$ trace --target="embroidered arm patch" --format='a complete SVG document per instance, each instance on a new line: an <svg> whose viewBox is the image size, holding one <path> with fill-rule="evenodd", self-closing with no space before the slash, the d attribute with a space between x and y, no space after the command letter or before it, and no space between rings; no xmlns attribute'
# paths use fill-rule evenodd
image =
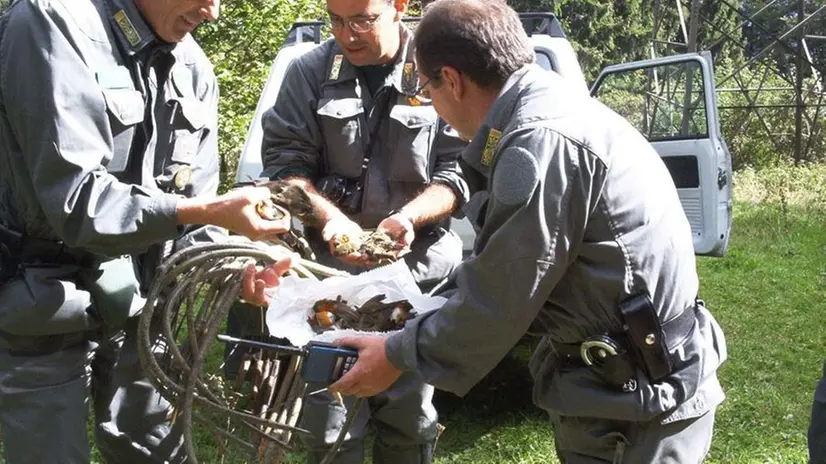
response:
<svg viewBox="0 0 826 464"><path fill-rule="evenodd" d="M493 194L497 201L510 205L515 205L526 202L531 196L539 181L539 173L538 164L534 156L524 148L518 147L511 147L504 150L499 154L493 174L492 188Z"/></svg>

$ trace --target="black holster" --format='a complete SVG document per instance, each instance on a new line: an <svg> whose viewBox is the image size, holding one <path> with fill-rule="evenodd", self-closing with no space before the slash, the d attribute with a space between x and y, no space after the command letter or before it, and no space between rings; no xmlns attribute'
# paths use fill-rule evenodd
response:
<svg viewBox="0 0 826 464"><path fill-rule="evenodd" d="M621 389L626 392L635 391L637 387L636 378L637 368L641 369L649 380L656 381L671 374L675 367L669 351L686 339L693 328L696 321L695 313L700 301L696 299L694 307L685 309L681 314L662 324L648 295L638 295L621 302L619 307L624 324L622 333L603 334L589 337L579 343L553 343L553 347L563 367L586 367L607 384Z"/></svg>
<svg viewBox="0 0 826 464"><path fill-rule="evenodd" d="M669 351L669 342L673 344L685 338L694 326L695 321L696 301L693 308L687 308L678 316L672 320L662 324L650 298L647 294L641 294L628 299L620 303L619 307L624 323L624 329L628 339L630 347L633 351L640 367L644 369L648 377L653 381L664 378L673 371L674 367Z"/></svg>

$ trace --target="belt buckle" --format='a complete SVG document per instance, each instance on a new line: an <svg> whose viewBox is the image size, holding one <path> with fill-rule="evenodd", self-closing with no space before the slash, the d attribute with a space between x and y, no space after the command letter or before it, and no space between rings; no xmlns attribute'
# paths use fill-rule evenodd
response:
<svg viewBox="0 0 826 464"><path fill-rule="evenodd" d="M627 369L633 369L627 365L626 350L613 339L606 335L600 335L584 340L580 346L580 356L587 367L606 382L616 387L627 393L635 391L638 387L633 372L623 372ZM608 358L618 357L613 362L607 361L609 365L605 364ZM603 372L603 368L607 368L609 372ZM621 369L618 374L617 368Z"/></svg>
<svg viewBox="0 0 826 464"><path fill-rule="evenodd" d="M603 359L609 356L616 356L620 354L622 349L614 340L604 335L597 336L587 339L580 344L580 356L585 364L588 366L598 364L592 355L592 350L596 349L596 356Z"/></svg>

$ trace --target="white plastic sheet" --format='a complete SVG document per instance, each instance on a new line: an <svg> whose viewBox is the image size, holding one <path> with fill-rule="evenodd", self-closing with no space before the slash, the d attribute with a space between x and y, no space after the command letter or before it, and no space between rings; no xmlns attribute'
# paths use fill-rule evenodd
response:
<svg viewBox="0 0 826 464"><path fill-rule="evenodd" d="M292 276L281 279L281 284L271 293L271 300L266 316L266 323L271 335L280 338L287 338L293 345L302 346L312 340L329 342L346 335L359 333L353 330L345 330L333 329L322 334L316 334L308 322L315 302L322 299L334 299L340 296L352 306L359 306L371 298L379 294L385 294L385 302L407 299L418 315L441 307L446 298L423 295L416 284L405 262L400 261L390 265L382 266L360 274L346 277L332 277L319 281Z"/></svg>

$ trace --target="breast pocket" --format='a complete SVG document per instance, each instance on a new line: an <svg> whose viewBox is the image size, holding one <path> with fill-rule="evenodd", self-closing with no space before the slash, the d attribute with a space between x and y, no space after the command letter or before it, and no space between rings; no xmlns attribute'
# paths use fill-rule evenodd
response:
<svg viewBox="0 0 826 464"><path fill-rule="evenodd" d="M396 104L390 111L391 125L391 142L396 147L392 152L392 157L389 180L398 182L419 183L426 183L430 181L429 168L429 162L430 146L435 136L437 117L435 110L428 106L422 106L416 107Z"/></svg>
<svg viewBox="0 0 826 464"><path fill-rule="evenodd" d="M114 174L123 172L127 168L136 126L143 121L145 107L142 94L137 90L126 88L104 88L102 91L109 119L113 140L113 153L104 159L103 164L109 172Z"/></svg>
<svg viewBox="0 0 826 464"><path fill-rule="evenodd" d="M321 100L317 111L326 148L326 163L330 172L338 173L348 178L358 178L361 174L362 164L364 157L365 144L363 131L364 123L364 108L360 98L342 98L340 99L325 99Z"/></svg>
<svg viewBox="0 0 826 464"><path fill-rule="evenodd" d="M203 139L209 110L202 102L192 97L171 98L167 103L172 112L171 120L172 122L169 147L170 153L161 173L156 179L158 186L165 191L187 193L191 188L191 181L193 170L193 165Z"/></svg>

